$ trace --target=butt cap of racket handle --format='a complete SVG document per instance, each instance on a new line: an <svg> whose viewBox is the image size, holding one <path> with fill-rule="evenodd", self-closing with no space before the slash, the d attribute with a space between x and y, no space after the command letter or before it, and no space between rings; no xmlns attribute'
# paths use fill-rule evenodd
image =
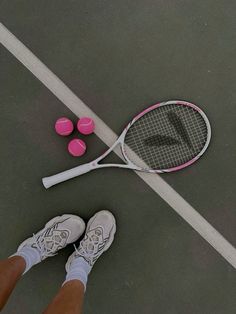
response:
<svg viewBox="0 0 236 314"><path fill-rule="evenodd" d="M43 184L46 189L50 188L50 187L62 182L66 181L73 178L88 172L95 168L93 167L91 163L89 163L71 169L57 174L52 176L43 178L42 181Z"/></svg>
<svg viewBox="0 0 236 314"><path fill-rule="evenodd" d="M44 177L43 179L42 177L42 182L44 187L47 189L56 184L58 183L54 183L54 179L51 178L53 177Z"/></svg>

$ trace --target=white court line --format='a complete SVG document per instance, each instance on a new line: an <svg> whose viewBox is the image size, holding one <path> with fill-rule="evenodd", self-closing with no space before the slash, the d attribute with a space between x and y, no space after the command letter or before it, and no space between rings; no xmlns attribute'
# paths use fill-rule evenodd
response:
<svg viewBox="0 0 236 314"><path fill-rule="evenodd" d="M92 111L53 73L22 43L0 22L0 42L33 74L63 103L77 116L90 116L95 120L96 126L96 135L109 147L114 143L117 138L117 135ZM157 174L152 174L136 172L139 177L144 181L164 200L187 222L219 253L236 269L236 249L212 226L187 202L169 185ZM116 154L122 158L117 149Z"/></svg>

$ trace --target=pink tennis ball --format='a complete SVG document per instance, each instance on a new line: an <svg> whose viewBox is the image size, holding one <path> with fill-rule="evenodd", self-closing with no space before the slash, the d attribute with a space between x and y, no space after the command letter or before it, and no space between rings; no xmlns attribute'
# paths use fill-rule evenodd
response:
<svg viewBox="0 0 236 314"><path fill-rule="evenodd" d="M66 136L71 134L74 128L73 124L71 120L65 117L61 117L56 121L55 126L56 133L62 136Z"/></svg>
<svg viewBox="0 0 236 314"><path fill-rule="evenodd" d="M73 139L69 142L68 146L68 150L71 155L76 157L81 156L85 153L86 149L86 145L85 142L79 139Z"/></svg>
<svg viewBox="0 0 236 314"><path fill-rule="evenodd" d="M93 119L92 119L89 117L84 117L80 118L77 124L77 128L79 132L85 135L88 135L94 132L95 127L95 123L94 123Z"/></svg>

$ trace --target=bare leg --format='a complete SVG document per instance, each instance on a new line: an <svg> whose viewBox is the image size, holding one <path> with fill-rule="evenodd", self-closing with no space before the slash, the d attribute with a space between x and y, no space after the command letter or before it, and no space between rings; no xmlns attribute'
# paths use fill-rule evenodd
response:
<svg viewBox="0 0 236 314"><path fill-rule="evenodd" d="M84 285L78 280L73 280L66 282L61 288L53 300L44 312L44 314L80 314L82 313L82 309L84 294Z"/></svg>
<svg viewBox="0 0 236 314"><path fill-rule="evenodd" d="M5 260L0 261L0 312L6 303L9 297L20 277L32 267L47 258L55 255L59 250L76 241L84 231L85 227L85 223L80 217L73 215L66 214L64 215L55 217L48 222L45 227L31 237L27 239L19 246L15 255Z"/></svg>
<svg viewBox="0 0 236 314"><path fill-rule="evenodd" d="M14 256L10 258L5 260L0 261L0 311L2 310L8 299L13 290L24 271L26 266L25 260L22 257L18 256Z"/></svg>

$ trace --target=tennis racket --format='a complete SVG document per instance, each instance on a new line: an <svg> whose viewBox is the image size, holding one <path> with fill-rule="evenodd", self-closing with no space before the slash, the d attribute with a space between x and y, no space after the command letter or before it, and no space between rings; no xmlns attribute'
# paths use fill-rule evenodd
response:
<svg viewBox="0 0 236 314"><path fill-rule="evenodd" d="M207 117L202 110L195 105L191 103L183 101L168 101L155 104L138 114L125 128L117 140L106 152L96 159L90 162L52 176L43 178L42 181L45 188L48 188L59 183L81 175L95 169L110 167L124 168L152 173L159 173L176 171L184 168L192 164L202 156L209 144L211 136L211 129L209 121ZM126 164L99 164L119 144Z"/></svg>

